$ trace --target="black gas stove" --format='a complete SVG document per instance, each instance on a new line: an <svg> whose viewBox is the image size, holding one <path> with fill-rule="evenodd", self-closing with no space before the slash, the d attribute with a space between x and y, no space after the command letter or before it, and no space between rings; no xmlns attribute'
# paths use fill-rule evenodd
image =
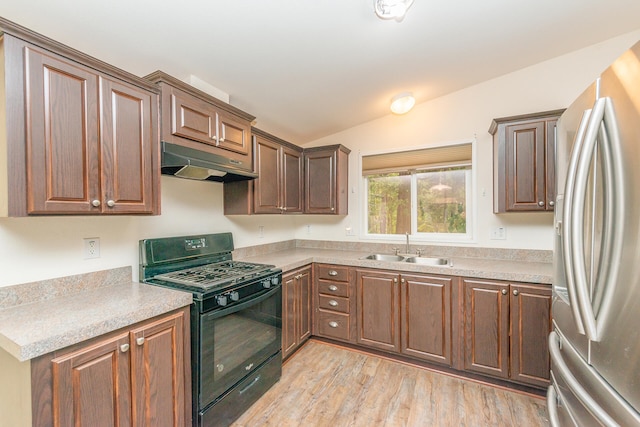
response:
<svg viewBox="0 0 640 427"><path fill-rule="evenodd" d="M200 427L228 425L280 378L281 371L282 295L281 285L282 271L271 265L236 261L232 259L233 241L231 233L200 235L140 240L140 280L145 283L192 293L194 302L191 309L192 369L192 391L193 425Z"/></svg>

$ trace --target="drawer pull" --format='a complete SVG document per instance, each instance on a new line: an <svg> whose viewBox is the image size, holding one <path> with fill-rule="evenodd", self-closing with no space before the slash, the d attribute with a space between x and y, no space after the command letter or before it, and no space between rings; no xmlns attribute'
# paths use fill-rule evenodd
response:
<svg viewBox="0 0 640 427"><path fill-rule="evenodd" d="M337 328L339 326L338 322L334 321L330 321L329 324L329 326L333 328Z"/></svg>
<svg viewBox="0 0 640 427"><path fill-rule="evenodd" d="M331 270L328 272L329 276L337 276L338 274L339 273L335 270Z"/></svg>
<svg viewBox="0 0 640 427"><path fill-rule="evenodd" d="M335 285L331 285L327 288L331 291L337 291L338 289L339 288Z"/></svg>
<svg viewBox="0 0 640 427"><path fill-rule="evenodd" d="M329 302L329 306L330 305L334 307L338 306L338 302L334 300L330 300Z"/></svg>

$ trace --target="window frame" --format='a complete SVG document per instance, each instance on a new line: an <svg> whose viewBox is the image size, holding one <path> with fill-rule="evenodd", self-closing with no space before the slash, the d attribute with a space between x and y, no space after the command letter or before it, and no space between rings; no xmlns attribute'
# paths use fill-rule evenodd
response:
<svg viewBox="0 0 640 427"><path fill-rule="evenodd" d="M363 226L360 231L359 238L365 240L397 241L405 238L405 234L380 234L368 233L368 198L369 198L367 181L368 177L363 174L362 158L367 156L442 147L453 145L470 144L472 153L471 166L465 173L467 214L466 233L417 233L418 218L417 211L417 178L416 173L412 172L411 177L411 231L410 236L412 242L439 243L476 243L477 193L475 189L477 181L477 175L476 152L477 140L474 138L414 147L403 147L402 149L370 152L359 152L359 163L358 167L360 196L360 222Z"/></svg>

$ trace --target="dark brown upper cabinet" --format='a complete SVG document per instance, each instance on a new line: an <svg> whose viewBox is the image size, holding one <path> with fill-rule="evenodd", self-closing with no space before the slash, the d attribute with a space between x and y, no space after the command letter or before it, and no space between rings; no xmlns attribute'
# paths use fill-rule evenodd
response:
<svg viewBox="0 0 640 427"><path fill-rule="evenodd" d="M315 147L304 150L305 197L304 212L308 214L325 214L348 215L348 157L351 150L341 145Z"/></svg>
<svg viewBox="0 0 640 427"><path fill-rule="evenodd" d="M224 213L229 215L234 214L248 214L301 213L303 209L303 177L302 148L296 146L256 128L251 128L254 142L254 169L260 177L252 181L241 181L224 184Z"/></svg>
<svg viewBox="0 0 640 427"><path fill-rule="evenodd" d="M531 114L494 119L488 132L493 135L494 201L494 213L532 211L553 211L555 202L555 157L556 123L564 109Z"/></svg>
<svg viewBox="0 0 640 427"><path fill-rule="evenodd" d="M144 77L149 81L158 84L161 90L161 140L190 148L213 153L228 158L233 165L244 169L251 170L253 153L251 139L251 124L255 117L200 90L161 71L156 71Z"/></svg>
<svg viewBox="0 0 640 427"><path fill-rule="evenodd" d="M0 190L0 216L13 216L67 214L159 214L159 188L158 89L148 82L0 18L2 52L1 67L4 76L1 101L6 105L2 118L4 131L1 136L5 149L0 155L0 173L6 176L7 186Z"/></svg>

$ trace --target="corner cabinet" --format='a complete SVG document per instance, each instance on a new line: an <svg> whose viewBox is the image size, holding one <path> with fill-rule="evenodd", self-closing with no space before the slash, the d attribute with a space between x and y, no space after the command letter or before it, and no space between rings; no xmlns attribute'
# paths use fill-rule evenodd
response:
<svg viewBox="0 0 640 427"><path fill-rule="evenodd" d="M550 365L547 339L551 329L551 290L549 286L528 284L497 282L484 280L463 279L464 299L464 344L465 348L464 369L543 388L549 384Z"/></svg>
<svg viewBox="0 0 640 427"><path fill-rule="evenodd" d="M532 114L494 119L488 132L493 135L494 201L494 213L533 211L553 211L555 202L555 159L556 121L565 110L561 109Z"/></svg>
<svg viewBox="0 0 640 427"><path fill-rule="evenodd" d="M311 336L311 329L312 325L311 320L311 282L312 272L311 265L300 269L285 273L282 280L283 296L283 302L282 355L283 359L289 356Z"/></svg>
<svg viewBox="0 0 640 427"><path fill-rule="evenodd" d="M189 307L142 323L127 330L122 330L52 354L42 356L32 362L33 394L33 426L59 425L67 426L127 425L181 427L190 424L191 417L189 331Z"/></svg>
<svg viewBox="0 0 640 427"><path fill-rule="evenodd" d="M251 122L256 118L184 82L159 70L145 76L147 80L157 84L161 90L161 140L186 147L214 154L220 156L229 162L230 167L249 171L253 170L251 131Z"/></svg>
<svg viewBox="0 0 640 427"><path fill-rule="evenodd" d="M229 182L224 184L224 211L225 215L246 214L302 213L303 209L303 149L258 129L252 127L251 131L254 143L254 170L260 175L256 180Z"/></svg>
<svg viewBox="0 0 640 427"><path fill-rule="evenodd" d="M159 184L158 89L150 83L6 21L0 20L2 52L3 94L3 107L0 161L2 173L7 175L7 185L0 193L0 216L14 216L64 214L159 214Z"/></svg>
<svg viewBox="0 0 640 427"><path fill-rule="evenodd" d="M304 212L308 214L323 214L348 215L348 159L350 150L342 145L315 147L304 150L305 195Z"/></svg>

